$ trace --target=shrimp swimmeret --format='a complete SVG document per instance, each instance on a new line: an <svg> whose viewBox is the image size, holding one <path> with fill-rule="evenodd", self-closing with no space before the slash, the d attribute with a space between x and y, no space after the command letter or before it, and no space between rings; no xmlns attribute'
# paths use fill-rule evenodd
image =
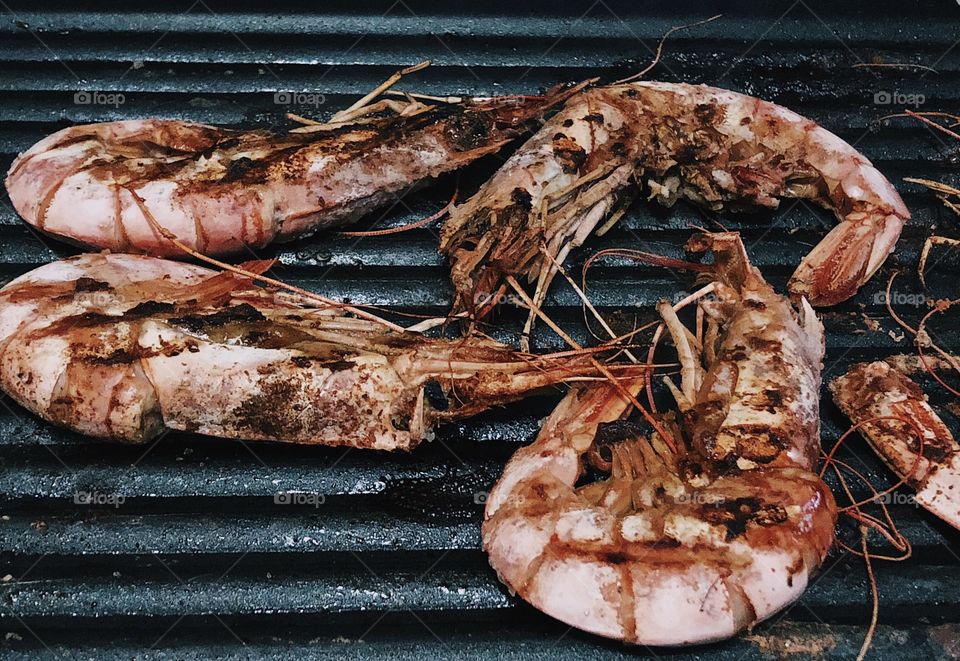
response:
<svg viewBox="0 0 960 661"><path fill-rule="evenodd" d="M682 197L709 208L777 207L782 198L805 198L833 211L840 222L801 262L790 282L790 291L817 306L834 305L852 296L874 273L893 249L909 213L893 186L860 152L816 123L780 106L731 91L704 86L650 82L638 82L590 89L577 95L516 152L476 194L453 210L441 233L441 249L451 260L457 310L480 316L491 309L508 275L536 283L535 303L540 304L559 264L605 220L616 221L640 182L649 188L649 196L669 206Z"/></svg>
<svg viewBox="0 0 960 661"><path fill-rule="evenodd" d="M322 229L344 225L389 202L414 185L459 168L497 150L538 123L547 109L567 98L576 88L558 87L543 96L466 100L435 105L390 101L386 111L343 122L305 127L289 132L240 131L193 123L152 119L120 121L69 127L42 140L15 159L5 182L12 204L25 220L42 231L79 244L120 252L139 252L159 256L183 256L183 251L160 232L158 225L193 250L208 255L226 254L292 239Z"/></svg>
<svg viewBox="0 0 960 661"><path fill-rule="evenodd" d="M478 336L455 339L432 339L366 319L253 284L248 278L174 261L135 255L88 254L44 265L0 288L0 386L17 402L52 423L87 435L131 443L146 442L168 428L222 437L382 449L411 449L428 436L433 424L460 419L568 379L596 374L595 361L588 355L530 356ZM248 270L264 270L271 262L248 263Z"/></svg>
<svg viewBox="0 0 960 661"><path fill-rule="evenodd" d="M727 232L694 239L694 250L712 249L716 258L712 299L699 301L709 323L701 339L683 327L670 304L661 304L661 314L680 356L682 381L679 387L669 384L679 404L679 419L663 416L660 430L648 439L625 417L630 405L618 387L609 384L582 386L571 391L544 425L535 443L516 452L488 497L483 528L483 545L502 582L538 609L573 626L600 635L646 645L690 644L724 639L768 617L798 598L833 543L837 509L828 487L814 471L819 455L819 389L824 347L822 325L804 299L798 313L764 281L747 260L738 235ZM583 456L597 469L610 474L605 481L577 486L584 473ZM639 392L642 379L623 386Z"/></svg>

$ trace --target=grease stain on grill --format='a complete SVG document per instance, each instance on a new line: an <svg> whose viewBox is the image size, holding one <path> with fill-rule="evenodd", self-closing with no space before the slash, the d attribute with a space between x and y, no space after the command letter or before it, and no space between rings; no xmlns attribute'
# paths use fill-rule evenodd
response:
<svg viewBox="0 0 960 661"><path fill-rule="evenodd" d="M387 504L387 511L394 516L421 521L425 519L439 524L446 521L477 520L478 510L482 511L490 485L489 476L479 473L464 474L442 473L435 475L394 477L384 476L383 481L386 485L382 493Z"/></svg>

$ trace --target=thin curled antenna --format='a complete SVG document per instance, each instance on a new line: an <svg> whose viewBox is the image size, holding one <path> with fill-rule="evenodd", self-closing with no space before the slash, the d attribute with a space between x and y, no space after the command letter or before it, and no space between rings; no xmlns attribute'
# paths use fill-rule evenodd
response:
<svg viewBox="0 0 960 661"><path fill-rule="evenodd" d="M656 66L661 58L663 46L666 39L675 32L705 24L721 18L723 14L718 14L706 19L701 20L696 22L670 28L661 38L656 50L654 58L649 65L639 72L628 77L614 82L613 85L627 83L642 77Z"/></svg>

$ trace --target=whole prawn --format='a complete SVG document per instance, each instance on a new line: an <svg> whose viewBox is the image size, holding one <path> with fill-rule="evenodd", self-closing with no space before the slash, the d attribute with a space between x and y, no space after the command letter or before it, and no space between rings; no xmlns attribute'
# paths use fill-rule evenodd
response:
<svg viewBox="0 0 960 661"><path fill-rule="evenodd" d="M5 180L10 199L19 214L35 228L75 243L118 252L138 252L158 256L183 256L184 252L151 222L133 197L139 195L160 226L192 250L208 255L221 255L291 239L323 229L343 225L391 201L409 187L454 170L496 150L534 126L548 108L566 99L576 88L560 86L541 96L463 100L433 105L386 100L346 115L347 120L307 126L286 133L235 130L185 122L152 119L119 121L70 127L41 140L15 160Z"/></svg>
<svg viewBox="0 0 960 661"><path fill-rule="evenodd" d="M601 223L619 218L638 184L647 184L649 196L669 206L682 197L707 208L777 207L782 198L805 198L833 211L840 222L801 262L790 282L790 291L818 306L834 305L850 297L868 280L891 252L910 213L893 187L856 149L814 122L780 106L741 94L706 86L652 82L639 82L592 88L576 95L520 148L476 194L453 210L441 234L441 251L450 257L457 309L482 317L500 297L507 276L525 277L536 284L535 303L541 303L552 278L571 249L582 244Z"/></svg>
<svg viewBox="0 0 960 661"><path fill-rule="evenodd" d="M716 256L711 300L700 299L709 325L701 337L684 328L670 304L660 306L665 325L679 352L682 378L679 388L668 382L679 404L679 420L665 415L649 440L624 416L631 406L626 396L640 391L644 382L582 386L571 391L545 423L535 443L516 452L487 499L482 542L500 579L530 604L572 626L604 636L647 645L693 644L726 638L766 618L798 598L833 543L837 511L830 490L814 471L819 455L819 387L824 347L822 326L804 299L797 314L786 299L776 294L749 263L738 235L726 232L694 239L693 250L712 249ZM598 470L609 472L607 480L577 487L584 472L583 456Z"/></svg>
<svg viewBox="0 0 960 661"><path fill-rule="evenodd" d="M87 435L140 444L170 428L222 437L382 449L411 449L430 435L433 424L463 418L553 384L596 372L594 359L586 355L529 356L476 335L457 340L434 339L350 315L333 307L316 306L283 292L253 285L248 278L170 260L122 254L88 254L44 265L0 288L0 386L17 402L52 423ZM271 262L246 264L251 271L263 271Z"/></svg>

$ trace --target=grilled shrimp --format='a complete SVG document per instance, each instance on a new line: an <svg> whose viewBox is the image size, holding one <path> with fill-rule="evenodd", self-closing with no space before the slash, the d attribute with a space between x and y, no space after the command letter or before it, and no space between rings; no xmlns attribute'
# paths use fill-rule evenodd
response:
<svg viewBox="0 0 960 661"><path fill-rule="evenodd" d="M712 248L717 260L712 299L700 302L710 326L699 340L680 323L672 306L661 303L661 314L680 356L682 382L672 387L681 417L664 416L659 430L648 439L624 416L630 405L619 388L608 384L574 388L547 420L534 444L516 452L487 500L482 540L493 567L508 587L543 612L586 631L638 644L671 646L723 639L772 615L798 597L832 545L837 511L831 492L814 471L819 452L819 391L824 329L804 299L798 314L748 263L738 234L724 233L694 239L693 249ZM585 454L594 468L610 474L606 480L579 486ZM644 383L640 379L621 386L635 393Z"/></svg>
<svg viewBox="0 0 960 661"><path fill-rule="evenodd" d="M572 91L561 86L541 97L470 100L435 106L417 105L417 112L365 117L358 121L310 127L280 134L263 131L240 131L178 121L133 120L76 126L59 131L34 145L14 161L5 183L17 213L38 229L75 243L120 252L140 252L158 256L176 256L184 253L148 220L132 194L140 195L158 224L195 251L209 255L235 253L247 246L256 248L347 223L396 198L397 194L420 182L454 170L496 150L531 127L547 108L565 99Z"/></svg>
<svg viewBox="0 0 960 661"><path fill-rule="evenodd" d="M580 245L605 218L615 223L637 183L646 183L651 197L668 206L681 197L709 208L777 207L781 198L806 198L833 211L840 222L801 263L790 281L790 291L818 306L833 305L850 297L871 277L892 250L909 213L893 186L855 149L827 130L785 108L745 95L705 86L648 82L598 87L578 94L515 153L476 195L454 209L441 234L441 250L450 257L457 309L480 316L491 308L506 275L523 276L536 283L535 302L541 303L557 267L571 249Z"/></svg>
<svg viewBox="0 0 960 661"><path fill-rule="evenodd" d="M878 361L853 365L847 373L831 382L829 388L837 405L854 423L872 448L896 475L916 490L916 502L960 530L960 448L950 431L928 402L919 386L901 371L887 362Z"/></svg>
<svg viewBox="0 0 960 661"><path fill-rule="evenodd" d="M461 419L535 390L595 370L586 355L529 357L477 336L456 340L430 339L416 333L389 330L376 321L354 318L332 308L306 307L287 295L253 285L249 279L178 262L136 255L88 254L41 266L0 289L0 386L16 401L48 421L83 434L130 443L143 443L169 428L222 437L382 449L411 449L427 436L435 423Z"/></svg>

